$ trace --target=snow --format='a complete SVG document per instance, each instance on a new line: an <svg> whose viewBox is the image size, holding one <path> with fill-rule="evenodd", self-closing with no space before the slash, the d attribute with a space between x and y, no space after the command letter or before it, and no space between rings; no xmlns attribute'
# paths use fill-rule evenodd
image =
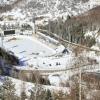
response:
<svg viewBox="0 0 100 100"><path fill-rule="evenodd" d="M69 78L70 75L72 75L68 73L64 74L65 73L58 75L59 74L54 75L56 74L52 75L49 75L48 79L49 79L51 85L56 86L62 86L62 83L66 88L66 84Z"/></svg>
<svg viewBox="0 0 100 100"><path fill-rule="evenodd" d="M28 67L28 64L27 66L26 64L27 67L23 66L23 67L18 66L20 67L16 66L17 69L24 70L34 70L35 68L41 70L54 70L52 69L56 70L60 69L59 70L68 68L69 67L72 65L72 61L73 57L70 56L72 55L67 55L69 56L57 58L55 57L37 57L37 59L32 59L28 61L29 66L30 65L34 65L32 67Z"/></svg>
<svg viewBox="0 0 100 100"><path fill-rule="evenodd" d="M52 38L47 35L47 36L39 32L36 33L42 38L42 36L45 40L46 38L46 41L50 42L48 43L53 43L57 44L60 43L56 40ZM60 44L60 46L61 46L61 45Z"/></svg>
<svg viewBox="0 0 100 100"><path fill-rule="evenodd" d="M33 37L30 37L18 35L19 36L12 36L8 37L10 36L6 37L5 36L4 45L4 46L10 50L12 50L12 51L17 53L15 54L21 54L23 56L27 55L28 57L28 53L31 55L31 53L34 53L45 52L44 56L45 54L45 56L48 55L48 56L53 54L54 52L54 50L45 45L38 41ZM13 38L16 38L18 40L13 40L9 42L7 42L7 40L10 41L8 40ZM22 51L25 52L27 53L21 53ZM29 51L27 52L25 51ZM15 46L17 47L14 47Z"/></svg>
<svg viewBox="0 0 100 100"><path fill-rule="evenodd" d="M56 49L54 49L51 47L46 45L39 41L39 39L33 36L17 35L13 35L15 36L6 36L4 39L4 46L6 49L11 51L14 52L15 55L19 57L20 61L22 61L24 64L24 66L14 66L16 69L21 70L31 71L37 69L41 72L42 71L45 75L45 72L49 72L51 70L60 70L65 69L71 66L72 64L73 57L72 53L68 53L62 54L62 52L65 48L64 46L59 44L58 47L56 44ZM59 86L57 87L61 86L61 82L65 83L69 76L68 74L64 75L63 74L65 73L59 73L59 72L57 73L61 76L57 77L59 76L53 76L50 72L51 76L49 76L50 83L54 86ZM49 38L50 42L51 41L59 43L57 41L51 38ZM47 40L48 38L49 37L44 36ZM15 38L15 40L12 39ZM60 57L59 55L60 53ZM55 74L54 72L53 74ZM11 39L13 40L10 40Z"/></svg>
<svg viewBox="0 0 100 100"><path fill-rule="evenodd" d="M66 18L69 14L70 16L72 15L76 16L77 15L85 12L91 9L96 6L100 5L100 0L90 0L84 3L80 1L77 2L77 3L73 0L66 0L68 1L64 0L63 1L59 0L53 0L55 1L50 0L46 0L38 1L40 0L36 1L35 5L36 4L38 6L34 8L33 9L30 5L27 9L28 2L29 3L33 2L31 1L33 0L27 0L24 6L26 8L21 7L23 8L19 7L16 7L9 12L9 11L5 13L1 14L1 16L5 16L12 15L13 19L18 21L22 21L23 19L23 21L27 20L29 21L31 17L32 20L32 15L37 16L42 16L46 17L42 20L45 20L52 19L52 20L56 18L57 19L58 17L62 17L62 16ZM7 4L5 3L13 4L11 3L15 2L15 0L11 1L13 0L8 1L6 0L2 0L0 3L0 4L4 4L2 3ZM37 4L39 4L43 6L44 7L40 9L40 8Z"/></svg>
<svg viewBox="0 0 100 100"><path fill-rule="evenodd" d="M23 60L31 59L33 56L33 58L39 56L49 56L54 54L55 53L54 50L45 45L38 41L33 37L21 36L22 35L18 36L20 35L16 36L9 36L4 38L4 47L9 50L10 50L16 54L14 55L18 55L20 58L20 55ZM13 39L14 38L17 40L13 40L9 41L9 39ZM39 54L42 53L41 55Z"/></svg>
<svg viewBox="0 0 100 100"><path fill-rule="evenodd" d="M89 30L85 33L85 37L89 36L94 37L98 36L97 35L97 31L98 33L99 29L97 29L93 31L89 31Z"/></svg>
<svg viewBox="0 0 100 100"><path fill-rule="evenodd" d="M58 54L64 52L62 51L66 48L62 45L61 45L57 47L56 51Z"/></svg>
<svg viewBox="0 0 100 100"><path fill-rule="evenodd" d="M30 96L30 90L32 90L34 88L35 84L33 83L27 82L17 79L11 77L7 77L10 79L12 80L10 81L14 82L12 83L16 85L15 86L16 92L15 90L16 95L20 96L22 90L25 89L26 95L29 96ZM70 89L65 87L65 88L57 86L43 85L37 84L40 86L44 88L45 89L50 89L52 91L57 91L55 92L60 91L61 91L69 93ZM3 81L0 81L1 83L2 86ZM3 76L3 80L5 77L6 76Z"/></svg>
<svg viewBox="0 0 100 100"><path fill-rule="evenodd" d="M5 26L6 24L6 28L10 28L8 30L11 28L12 29L11 25L12 26L13 26L17 29L15 30L19 30L20 32L22 25L26 24L24 25L30 25L31 29L32 30L26 30L22 33L28 35L29 34L33 35L31 34L35 32L34 25L34 23L27 21L0 21L0 24L2 28L4 24ZM0 30L3 31L3 30L4 29Z"/></svg>
<svg viewBox="0 0 100 100"><path fill-rule="evenodd" d="M20 61L24 63L24 64L27 68L24 67L24 65L21 69L29 70L29 65L31 65L33 69L37 67L37 68L42 69L65 69L69 65L70 67L70 63L73 58L71 54L65 54L60 57L58 57L56 56L60 54L58 53L62 53L62 52L65 48L64 46L60 45L58 46L56 50L39 41L38 39L32 36L18 35L14 35L16 36L8 36L4 37L4 46L7 50L12 51L15 55L19 57ZM13 40L14 39L16 40Z"/></svg>
<svg viewBox="0 0 100 100"><path fill-rule="evenodd" d="M49 76L48 79L50 80L50 84L54 86L59 86L60 84L60 80L59 76Z"/></svg>
<svg viewBox="0 0 100 100"><path fill-rule="evenodd" d="M71 55L69 55L65 57L60 57L56 58L55 56L55 58L51 57L47 58L41 58L43 59L39 58L38 59L39 63L37 64L43 68L48 69L48 68L52 69L50 68L57 69L63 69L69 66L66 65L69 65L70 67L70 63L72 59Z"/></svg>
<svg viewBox="0 0 100 100"><path fill-rule="evenodd" d="M71 53L69 54L62 54L63 50L66 49L63 45L60 44L55 46L57 48L55 49L53 48L49 45L52 41L52 45L53 43L58 44L58 41L42 34L41 33L37 33L41 36L47 40L41 42L35 37L33 37L29 31L25 31L23 34L25 35L6 36L4 39L4 47L8 50L14 52L14 54L18 57L20 61L24 63L24 66L15 66L20 70L32 70L36 69L43 70L56 70L65 69L71 66L73 62L73 58ZM65 16L69 15L71 16L72 15L77 16L77 15L87 11L98 5L100 5L100 0L89 0L89 1L85 3L79 2L75 4L74 0L67 0L69 3L61 1L61 0L50 1L48 0L38 0L37 3L44 4L45 6L45 4L47 5L40 9L38 9L38 7L34 9L29 11L30 7L29 8L29 9L20 8L16 7L12 10L5 13L2 13L0 16L7 17L3 20L7 20L9 19L5 19L9 16L11 16L14 21L9 23L17 24L15 23L19 22L21 26L24 23L28 23L33 29L34 32L34 24L28 22L34 14L33 13L34 11L35 15L35 16L39 17L44 16L44 18L45 19L36 21L37 26L38 25L42 24L42 25L46 24L43 22L47 22L50 20L48 19L54 20L58 18L63 16L64 20L65 21L67 17ZM55 73L52 74L48 77L52 86L45 86L45 88L60 90L61 89L65 90L65 88L59 86L61 86L61 82L65 84L69 77L72 73L60 73L59 75L55 75ZM29 90L32 89L33 86L34 88L34 84L28 82L24 82L20 80L12 78L11 78L13 82L15 85L16 90L16 94L20 95L21 90L22 88L22 84L24 83L26 90L27 95L30 95ZM96 39L96 33L98 32L98 29L94 31L86 31L88 32L84 35L87 36L95 37L97 44L94 46L92 46L93 49L100 50L100 37L99 35ZM84 55L91 58L96 59L99 63L100 61L100 56L97 56L95 52L85 52ZM8 0L10 1L5 0L1 0L0 3L2 5L9 4L11 4L16 1L14 0ZM62 3L65 7L64 9L59 10L59 5L60 7ZM92 70L97 72L99 70L99 66L96 70ZM2 77L0 80L0 84L2 84L2 79L3 81ZM31 1L33 0L27 0L27 3ZM5 23L1 22L0 23L2 25ZM31 35L29 36L24 36L26 35ZM15 40L12 39L16 38L15 39ZM0 44L1 46L1 41ZM28 67L31 66L33 67ZM86 70L89 71L91 70ZM57 87L52 87L55 86Z"/></svg>

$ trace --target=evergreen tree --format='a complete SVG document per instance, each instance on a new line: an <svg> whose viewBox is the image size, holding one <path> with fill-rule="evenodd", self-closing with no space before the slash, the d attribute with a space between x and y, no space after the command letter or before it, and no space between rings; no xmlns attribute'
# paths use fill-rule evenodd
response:
<svg viewBox="0 0 100 100"><path fill-rule="evenodd" d="M31 93L30 100L47 100L45 99L46 93L46 92L43 88L43 87L39 85L35 87L31 90ZM51 99L50 98L50 100L51 100Z"/></svg>
<svg viewBox="0 0 100 100"><path fill-rule="evenodd" d="M46 93L45 100L53 100L52 97L50 90L48 89Z"/></svg>
<svg viewBox="0 0 100 100"><path fill-rule="evenodd" d="M21 100L25 100L27 97L25 91L22 91L21 94Z"/></svg>
<svg viewBox="0 0 100 100"><path fill-rule="evenodd" d="M4 100L4 93L3 88L4 87L0 86L0 100Z"/></svg>
<svg viewBox="0 0 100 100"><path fill-rule="evenodd" d="M2 86L0 86L0 99L3 100L18 100L18 98L15 94L15 86L9 78L5 78L4 82Z"/></svg>

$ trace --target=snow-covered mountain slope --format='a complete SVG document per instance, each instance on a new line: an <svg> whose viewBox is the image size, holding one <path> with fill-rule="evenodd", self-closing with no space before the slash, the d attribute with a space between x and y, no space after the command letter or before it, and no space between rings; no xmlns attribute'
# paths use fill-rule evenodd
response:
<svg viewBox="0 0 100 100"><path fill-rule="evenodd" d="M77 15L82 13L95 7L98 5L100 5L100 1L98 0L27 0L27 2L24 1L26 0L21 0L20 4L19 2L19 7L18 5L13 7L12 10L10 9L11 11L6 12L6 14L4 13L2 14L9 16L7 15L11 15L15 17L19 14L21 16L19 16L20 18L23 14L24 17L20 19L27 19L27 18L29 19L30 17L42 15L53 18L59 16L66 15L64 16L71 15ZM7 4L8 3L8 1L4 0L6 1L3 3ZM11 2L13 0L10 0L10 1L9 0L9 4ZM13 2L17 2L20 0L15 1L17 0L15 0ZM1 1L0 3L2 4ZM5 9L7 9L6 7Z"/></svg>
<svg viewBox="0 0 100 100"><path fill-rule="evenodd" d="M76 15L83 12L88 10L94 7L95 6L100 4L100 3L96 2L98 1L92 0L44 0L40 1L42 0L34 1L36 0L31 0L26 6L26 8L29 7L27 8L32 10L33 8L34 13L39 14L52 13L50 14L57 16L55 15L66 13L72 15Z"/></svg>
<svg viewBox="0 0 100 100"><path fill-rule="evenodd" d="M71 24L75 25L80 24L78 25L82 24L83 29L84 27L84 32L89 31L89 30L92 31L97 31L96 34L99 30L100 24L100 6L96 6L98 7L95 7L90 10L86 12L81 14L81 15L71 17L70 19L66 21L66 23L67 27L71 25Z"/></svg>

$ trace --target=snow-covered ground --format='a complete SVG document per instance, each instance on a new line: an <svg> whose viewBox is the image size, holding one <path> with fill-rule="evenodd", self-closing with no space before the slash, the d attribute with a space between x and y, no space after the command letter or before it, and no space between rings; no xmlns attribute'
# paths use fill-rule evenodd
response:
<svg viewBox="0 0 100 100"><path fill-rule="evenodd" d="M23 35L19 35L9 36L4 37L4 41L3 42L6 49L13 52L19 59L22 65L23 66L15 66L20 70L32 70L36 69L45 70L49 70L47 71L54 70L65 69L72 65L72 63L73 57L71 53L62 53L65 48L63 45L60 45L55 48L50 47L49 43L50 41L58 43L56 40L52 39L48 36L46 36L40 33L41 36L47 39L45 40L47 41L40 42L36 37L30 36L25 36L25 35L27 32ZM77 15L87 11L99 5L100 5L100 0L90 0L83 3L81 0L77 1L79 0L45 0L27 0L27 3L31 2L30 3L28 8L27 4L25 4L25 9L24 6L22 8L18 7L14 7L11 11L7 11L6 13L2 13L0 16L2 18L3 16L3 20L7 21L11 18L14 21L19 23L23 22L28 22L32 21L33 17L40 17L40 18L41 19L36 21L36 25L40 25L40 24L44 25L48 23L49 19L54 20L58 18L63 16L63 20L65 21L68 15L73 16L77 16ZM56 73L56 76L53 72L48 78L52 86L46 86L46 88L53 89L65 89L65 87L60 88L60 86L66 85L68 79L71 74L72 76L72 73L61 73L57 75ZM100 36L94 35L96 34L98 30L94 31L88 32L84 35L87 36L95 37L96 39L97 44L91 48L94 48L98 50L100 50ZM13 82L15 85L16 91L17 89L16 93L20 93L22 86L23 81L11 78ZM94 52L85 52L84 55L95 60L96 58L97 62L100 62L100 56L96 56L98 55ZM29 96L29 90L33 88L31 87L34 87L34 84L28 82L24 82L25 84L26 92ZM12 4L17 0L1 0L0 3L2 5L7 5ZM97 72L99 69L99 65L98 68L94 70L94 69L92 70ZM35 3L38 4L35 8L33 7ZM0 78L0 85L1 83L2 82ZM41 17L43 17L44 17L42 21ZM1 25L3 23L1 22L0 22ZM1 43L0 41L0 45L1 47ZM76 1L78 2L76 3L75 1ZM33 5L30 4L33 3ZM52 87L55 86L57 87ZM0 38L1 40L1 36Z"/></svg>
<svg viewBox="0 0 100 100"><path fill-rule="evenodd" d="M15 55L19 57L20 61L23 62L24 66L27 66L26 68L24 67L23 68L28 70L30 69L28 69L30 65L31 65L33 69L37 67L37 68L44 69L50 69L48 68L53 69L62 69L66 68L70 64L72 57L72 55L71 54L67 54L67 52L61 56L59 57L55 57L59 54L63 52L62 51L65 49L63 45L59 46L55 49L54 49L50 47L45 44L41 43L38 39L32 36L18 35L14 35L16 36L8 36L4 37L4 42L3 40L4 46L7 50L12 51Z"/></svg>
<svg viewBox="0 0 100 100"><path fill-rule="evenodd" d="M64 74L64 73L60 75L49 75L48 79L49 79L51 85L56 86L61 86L64 87L62 86L67 87L66 85L68 80L71 75L71 73L68 73Z"/></svg>
<svg viewBox="0 0 100 100"><path fill-rule="evenodd" d="M14 36L8 35L10 36L5 36L3 41L4 45L4 49L5 48L8 50L13 52L19 59L22 65L23 64L22 66L15 66L18 70L22 70L31 71L35 69L48 71L51 70L59 70L69 68L72 64L72 62L73 56L71 52L68 53L66 50L66 53L62 53L65 48L63 45L59 44L60 45L55 45L56 47L56 49L51 47L47 45L48 41L47 43L40 42L39 39L33 36L20 35L16 34L18 35L12 35ZM62 72L58 78L58 76L54 76L54 74L52 75L51 73L48 79L50 80L51 85L56 86L62 86L61 84L61 80L64 85L67 80L67 79L69 76L68 74L64 75L63 74ZM56 41L53 40L55 39L50 38L49 39L51 41L59 43ZM48 38L49 37L45 37L47 40ZM1 45L1 41L0 43Z"/></svg>

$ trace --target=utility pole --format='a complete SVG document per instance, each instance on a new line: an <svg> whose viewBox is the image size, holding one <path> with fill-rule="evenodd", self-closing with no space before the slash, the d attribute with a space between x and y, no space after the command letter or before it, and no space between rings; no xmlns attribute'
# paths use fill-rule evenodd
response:
<svg viewBox="0 0 100 100"><path fill-rule="evenodd" d="M36 82L35 85L35 95L34 100L37 100L38 93L39 85L38 86L39 82L39 71L37 69L34 73Z"/></svg>
<svg viewBox="0 0 100 100"><path fill-rule="evenodd" d="M71 37L70 30L70 26L67 27L68 35L68 41L71 42ZM70 48L70 44L68 44L68 48Z"/></svg>
<svg viewBox="0 0 100 100"><path fill-rule="evenodd" d="M2 32L1 37L2 49L4 47L3 43L4 37L3 33Z"/></svg>
<svg viewBox="0 0 100 100"><path fill-rule="evenodd" d="M82 75L81 71L82 73L81 68L80 66L79 71L79 100L81 100L82 96L81 94L82 92L81 79L82 81L81 77L82 78L81 74Z"/></svg>
<svg viewBox="0 0 100 100"><path fill-rule="evenodd" d="M79 67L79 100L82 100L82 67ZM84 64L83 58L79 57L80 61L80 63L78 63L82 65L83 62ZM81 65L79 65L79 66L80 66Z"/></svg>

